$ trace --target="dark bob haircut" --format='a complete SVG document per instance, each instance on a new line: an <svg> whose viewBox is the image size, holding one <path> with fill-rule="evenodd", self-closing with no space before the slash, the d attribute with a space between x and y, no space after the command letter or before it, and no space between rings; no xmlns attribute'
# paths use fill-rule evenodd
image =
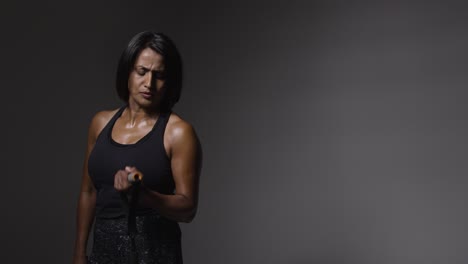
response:
<svg viewBox="0 0 468 264"><path fill-rule="evenodd" d="M116 80L116 88L118 95L124 102L128 102L129 96L128 84L129 76L134 67L135 61L142 50L146 48L150 48L159 54L163 57L165 82L164 84L163 97L160 105L161 111L165 112L170 111L180 98L182 87L182 64L181 57L174 43L168 37L161 33L157 33L149 31L144 31L136 35L131 39L126 48L122 53L118 64Z"/></svg>

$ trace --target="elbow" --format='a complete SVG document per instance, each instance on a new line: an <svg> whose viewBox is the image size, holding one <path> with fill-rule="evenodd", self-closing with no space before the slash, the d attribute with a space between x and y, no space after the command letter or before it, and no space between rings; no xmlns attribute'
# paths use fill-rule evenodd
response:
<svg viewBox="0 0 468 264"><path fill-rule="evenodd" d="M184 195L181 195L181 202L179 206L181 206L179 209L178 215L176 219L177 222L188 223L192 222L197 212L197 201L190 198Z"/></svg>
<svg viewBox="0 0 468 264"><path fill-rule="evenodd" d="M198 208L194 207L192 208L188 211L188 212L183 218L182 220L181 218L181 222L187 223L191 223L194 219L197 211L197 209Z"/></svg>

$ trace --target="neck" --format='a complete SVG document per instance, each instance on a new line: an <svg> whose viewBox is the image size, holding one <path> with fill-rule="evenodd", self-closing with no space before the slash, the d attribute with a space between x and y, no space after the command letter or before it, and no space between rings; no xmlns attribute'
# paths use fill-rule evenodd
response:
<svg viewBox="0 0 468 264"><path fill-rule="evenodd" d="M160 113L161 112L157 109L145 108L133 102L129 102L127 108L122 115L126 120L127 118L128 125L132 127L136 125L144 123L153 122L156 120Z"/></svg>

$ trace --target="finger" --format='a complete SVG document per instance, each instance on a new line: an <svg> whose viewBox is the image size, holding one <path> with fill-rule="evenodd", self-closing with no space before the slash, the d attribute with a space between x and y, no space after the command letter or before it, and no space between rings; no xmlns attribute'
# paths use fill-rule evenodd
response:
<svg viewBox="0 0 468 264"><path fill-rule="evenodd" d="M128 182L127 177L128 173L124 171L121 171L120 178L120 184L121 190L126 190L128 187Z"/></svg>
<svg viewBox="0 0 468 264"><path fill-rule="evenodd" d="M114 176L114 188L118 190L119 190L119 182L118 184L119 178L119 171L117 171L117 172Z"/></svg>
<svg viewBox="0 0 468 264"><path fill-rule="evenodd" d="M117 182L119 187L119 191L122 191L124 188L122 179L122 175L125 173L121 171L119 171L119 176L117 178Z"/></svg>
<svg viewBox="0 0 468 264"><path fill-rule="evenodd" d="M126 178L126 172L122 170L119 170L116 174L114 180L115 181L114 186L118 191L120 191L124 189L123 178Z"/></svg>
<svg viewBox="0 0 468 264"><path fill-rule="evenodd" d="M128 174L129 173L125 172L122 178L122 188L125 190L129 190L127 189L131 188L132 184L133 183L128 180Z"/></svg>
<svg viewBox="0 0 468 264"><path fill-rule="evenodd" d="M125 171L129 173L137 171L136 170L136 168L132 166L126 166L125 169Z"/></svg>

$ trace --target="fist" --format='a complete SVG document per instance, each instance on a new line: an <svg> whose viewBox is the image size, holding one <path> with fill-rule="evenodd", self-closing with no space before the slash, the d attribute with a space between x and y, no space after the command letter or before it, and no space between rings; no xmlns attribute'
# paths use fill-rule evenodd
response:
<svg viewBox="0 0 468 264"><path fill-rule="evenodd" d="M117 171L114 177L114 187L117 191L121 191L122 192L126 191L132 186L131 182L128 181L128 175L133 172L138 172L138 170L134 167L126 166L124 170L121 170Z"/></svg>

